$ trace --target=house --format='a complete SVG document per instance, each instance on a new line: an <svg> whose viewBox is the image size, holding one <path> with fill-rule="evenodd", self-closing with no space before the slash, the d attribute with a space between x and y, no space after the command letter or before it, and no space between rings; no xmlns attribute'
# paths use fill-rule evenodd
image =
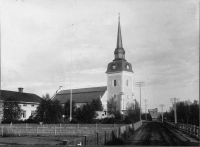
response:
<svg viewBox="0 0 200 147"><path fill-rule="evenodd" d="M21 120L24 120L29 118L30 116L35 114L36 110L42 99L42 98L38 96L35 94L29 93L25 93L23 92L23 88L18 88L19 90L18 92L5 90L0 90L0 122L2 121L3 115L3 101L10 97L11 97L15 98L22 110Z"/></svg>
<svg viewBox="0 0 200 147"><path fill-rule="evenodd" d="M59 90L57 90L55 95L53 96L52 100L58 100L63 106L69 99L70 101L70 97L71 91L72 93L72 99L75 103L76 108L77 107L80 107L85 104L88 103L92 102L93 98L94 99L100 98L101 101L103 106L103 112L97 112L98 115L97 118L103 118L107 116L106 111L107 113L107 91L106 93L107 88L106 86L102 87L83 88L79 89L72 89L72 91L71 90L62 90L62 86L60 86Z"/></svg>
<svg viewBox="0 0 200 147"><path fill-rule="evenodd" d="M148 111L150 114L152 118L152 121L157 121L159 116L158 109L156 108L154 109L149 109Z"/></svg>

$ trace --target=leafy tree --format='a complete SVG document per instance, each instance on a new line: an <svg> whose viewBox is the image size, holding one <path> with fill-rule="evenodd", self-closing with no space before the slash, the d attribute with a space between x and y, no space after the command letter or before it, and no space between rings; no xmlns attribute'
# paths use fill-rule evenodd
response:
<svg viewBox="0 0 200 147"><path fill-rule="evenodd" d="M102 103L100 99L101 98L96 98L98 99L93 99L91 103L93 106L95 111L102 111L103 109Z"/></svg>
<svg viewBox="0 0 200 147"><path fill-rule="evenodd" d="M61 122L62 114L63 114L63 110L61 105L59 101L58 100L54 101L51 100L49 95L47 93L46 96L43 96L44 99L42 100L40 104L37 108L36 113L36 117L34 118L38 121L46 123L57 123Z"/></svg>
<svg viewBox="0 0 200 147"><path fill-rule="evenodd" d="M21 116L21 111L22 111L19 105L19 104L14 97L10 97L4 101L3 104L3 120L7 122L14 122L19 120Z"/></svg>
<svg viewBox="0 0 200 147"><path fill-rule="evenodd" d="M77 108L76 113L76 120L77 118L78 122L83 123L92 123L93 121L93 120L97 115L95 111L94 106L93 107L92 103L88 103L79 108Z"/></svg>
<svg viewBox="0 0 200 147"><path fill-rule="evenodd" d="M182 101L177 103L176 106L177 118L177 122L182 123L192 124L195 125L199 125L199 102L195 100L192 104L189 100L187 101ZM168 111L170 112L165 112L164 114L164 118L167 118L167 120L175 122L174 121L174 111L172 108Z"/></svg>
<svg viewBox="0 0 200 147"><path fill-rule="evenodd" d="M117 103L114 98L112 98L108 100L107 103L107 110L108 114L113 115L115 115L117 112Z"/></svg>
<svg viewBox="0 0 200 147"><path fill-rule="evenodd" d="M133 102L127 109L127 115L125 117L125 121L124 119L125 123L132 123L136 122L140 120L140 111L139 104L136 99L135 104Z"/></svg>

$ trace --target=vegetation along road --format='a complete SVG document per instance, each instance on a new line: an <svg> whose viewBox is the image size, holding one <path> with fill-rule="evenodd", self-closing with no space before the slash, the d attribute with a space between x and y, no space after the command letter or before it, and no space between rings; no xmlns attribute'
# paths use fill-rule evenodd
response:
<svg viewBox="0 0 200 147"><path fill-rule="evenodd" d="M139 129L127 140L126 144L129 145L140 145L161 146L187 146L192 144L185 138L176 132L174 129L170 128L162 123L160 122L150 122L146 124L145 124Z"/></svg>

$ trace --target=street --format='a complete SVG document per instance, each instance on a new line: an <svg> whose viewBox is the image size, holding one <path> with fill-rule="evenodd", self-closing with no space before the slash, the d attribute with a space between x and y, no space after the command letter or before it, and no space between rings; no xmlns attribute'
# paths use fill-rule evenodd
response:
<svg viewBox="0 0 200 147"><path fill-rule="evenodd" d="M146 124L145 124L139 129L135 131L134 135L129 138L126 143L128 145L142 145L159 146L186 146L190 145L187 140L187 139L182 136L179 134L178 134L172 129L162 123L158 122L150 122Z"/></svg>

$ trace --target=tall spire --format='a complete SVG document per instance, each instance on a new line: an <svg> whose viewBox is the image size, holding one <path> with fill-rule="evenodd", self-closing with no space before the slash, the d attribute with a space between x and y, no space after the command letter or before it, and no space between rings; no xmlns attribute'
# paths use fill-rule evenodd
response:
<svg viewBox="0 0 200 147"><path fill-rule="evenodd" d="M120 22L120 14L119 12L118 24L118 28L117 41L117 47L115 48L123 48L122 41L121 29Z"/></svg>
<svg viewBox="0 0 200 147"><path fill-rule="evenodd" d="M118 23L118 27L117 42L117 46L114 52L115 56L115 59L113 60L125 60L125 50L123 49L122 40L121 30L120 21L120 15L119 13Z"/></svg>

